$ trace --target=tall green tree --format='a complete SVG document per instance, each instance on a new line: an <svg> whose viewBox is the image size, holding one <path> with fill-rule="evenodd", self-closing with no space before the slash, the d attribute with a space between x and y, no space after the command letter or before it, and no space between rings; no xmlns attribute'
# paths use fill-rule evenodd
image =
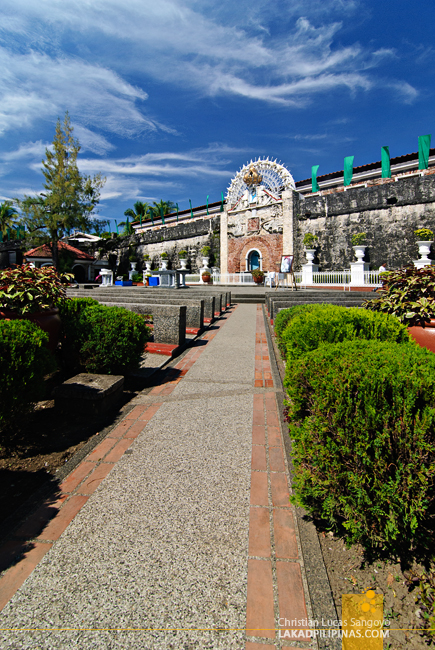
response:
<svg viewBox="0 0 435 650"><path fill-rule="evenodd" d="M175 207L175 205L173 202L160 200L159 202L153 202L153 207L152 207L154 218L160 218L162 210L164 215L171 213Z"/></svg>
<svg viewBox="0 0 435 650"><path fill-rule="evenodd" d="M16 209L13 205L13 201L4 201L0 206L0 230L2 234L3 239L5 239L7 235L8 229L10 229L17 226L17 219L19 219L19 215Z"/></svg>
<svg viewBox="0 0 435 650"><path fill-rule="evenodd" d="M82 175L78 170L77 159L80 149L79 141L74 137L70 118L67 111L63 122L57 121L52 150L47 148L45 160L42 161L42 172L45 178L44 191L38 196L26 196L19 203L26 224L36 243L48 243L51 249L54 267L59 271L59 262L58 241L76 227L84 232L91 231L92 225L90 217L98 204L101 190L106 180L99 173L93 177Z"/></svg>
<svg viewBox="0 0 435 650"><path fill-rule="evenodd" d="M130 217L135 221L142 219L143 221L150 220L149 212L152 209L150 204L146 202L136 201L134 204L133 209L129 208L125 210L124 215Z"/></svg>

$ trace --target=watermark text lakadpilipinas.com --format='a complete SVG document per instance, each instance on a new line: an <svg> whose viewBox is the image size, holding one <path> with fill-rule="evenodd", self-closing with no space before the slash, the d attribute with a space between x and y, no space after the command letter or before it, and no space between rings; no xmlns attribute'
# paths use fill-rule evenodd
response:
<svg viewBox="0 0 435 650"><path fill-rule="evenodd" d="M342 639L342 650L383 650L383 639L389 638L389 621L383 619L383 596L375 593L372 589L362 594L346 594L342 596L342 620L328 619L288 619L282 618L278 619L279 633L279 639L300 640L311 638Z"/></svg>

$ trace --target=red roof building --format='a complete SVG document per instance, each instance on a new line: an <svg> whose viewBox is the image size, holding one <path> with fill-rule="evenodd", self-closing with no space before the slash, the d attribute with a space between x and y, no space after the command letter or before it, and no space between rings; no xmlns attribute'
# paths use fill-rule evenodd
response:
<svg viewBox="0 0 435 650"><path fill-rule="evenodd" d="M73 258L72 262L72 271L77 282L84 282L93 280L96 273L94 266L95 257L62 241L58 241L58 248L59 252L64 251L70 253ZM47 243L26 252L24 256L26 262L34 264L38 268L45 266L49 266L53 264L51 248Z"/></svg>

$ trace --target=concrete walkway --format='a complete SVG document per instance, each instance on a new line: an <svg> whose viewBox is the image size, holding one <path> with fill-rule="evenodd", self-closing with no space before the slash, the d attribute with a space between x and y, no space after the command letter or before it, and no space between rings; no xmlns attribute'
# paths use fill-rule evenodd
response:
<svg viewBox="0 0 435 650"><path fill-rule="evenodd" d="M0 648L159 649L212 649L271 650L285 647L286 642L278 639L279 618L304 620L310 612L293 510L289 503L288 477L261 306L244 303L225 316L177 364L167 382L136 398L133 410L62 483L55 517L41 528L41 513L35 513L15 534L33 538L33 548L0 578ZM303 623L295 623L297 647L314 647L302 631Z"/></svg>

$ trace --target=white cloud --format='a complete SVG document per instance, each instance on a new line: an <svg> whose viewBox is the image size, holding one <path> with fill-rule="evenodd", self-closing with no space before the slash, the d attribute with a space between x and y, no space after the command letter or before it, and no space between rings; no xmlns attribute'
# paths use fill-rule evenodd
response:
<svg viewBox="0 0 435 650"><path fill-rule="evenodd" d="M79 140L81 147L81 152L83 153L89 151L98 155L102 155L114 149L116 147L103 136L92 131L80 125L74 124L74 135Z"/></svg>
<svg viewBox="0 0 435 650"><path fill-rule="evenodd" d="M3 126L19 124L23 116L32 121L39 114L52 115L59 112L59 95L63 96L65 105L72 106L87 127L99 127L103 122L107 131L130 137L145 129L155 130L160 127L170 133L174 130L144 116L137 104L147 98L145 91L124 81L124 77L134 74L193 89L205 95L232 95L290 106L304 106L316 96L344 86L352 92L370 90L378 84L371 70L396 54L394 50L386 48L372 50L357 43L344 47L336 43L343 19L361 9L360 2L349 0L285 0L276 4L260 0L214 3L209 0L129 0L128 5L122 0L72 0L62 3L51 0L4 0L4 12L18 39L25 33L34 52L13 56L23 75L12 72L18 78L17 93L11 96ZM66 53L62 38L66 34L71 50L81 55L82 61ZM289 28L276 33L268 25L278 19ZM34 73L39 81L48 80L48 88L42 83L28 83ZM19 117L13 120L12 101L19 106ZM402 93L403 101L411 101L412 92ZM23 96L19 90L24 90L26 111L23 106Z"/></svg>
<svg viewBox="0 0 435 650"><path fill-rule="evenodd" d="M76 58L68 57L53 58L47 55L34 52L23 54L14 54L4 48L0 48L0 95L2 99L0 106L0 133L12 128L20 128L31 125L36 119L44 118L52 120L63 114L67 109L73 114L79 115L84 129L89 126L100 128L103 124L105 130L123 137L130 137L144 131L157 131L157 125L137 108L136 103L147 99L147 95L142 89L132 86L111 70ZM100 146L104 143L100 139Z"/></svg>
<svg viewBox="0 0 435 650"><path fill-rule="evenodd" d="M39 141L33 142L22 143L16 150L7 152L4 151L0 153L0 158L6 161L13 161L23 159L40 159L44 158L46 149L51 147L51 143L43 143L40 139Z"/></svg>

